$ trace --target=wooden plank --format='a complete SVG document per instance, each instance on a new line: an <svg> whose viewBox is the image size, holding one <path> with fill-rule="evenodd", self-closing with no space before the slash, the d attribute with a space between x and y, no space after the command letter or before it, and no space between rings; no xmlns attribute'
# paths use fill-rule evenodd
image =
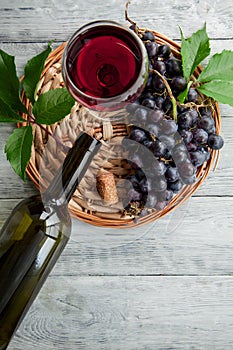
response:
<svg viewBox="0 0 233 350"><path fill-rule="evenodd" d="M79 275L153 275L224 275L233 273L233 263L232 256L233 242L232 238L233 226L233 198L191 198L190 200L170 214L152 224L132 229L119 230L99 228L74 220L70 244L66 248L53 273L59 276L64 274ZM69 263L69 272L65 269Z"/></svg>
<svg viewBox="0 0 233 350"><path fill-rule="evenodd" d="M161 350L176 349L188 350L192 349L219 350L231 350L233 342L233 314L232 309L233 287L233 279L229 277L204 277L198 278L190 277L71 277L64 276L59 278L50 277L29 312L8 349L13 350L19 349L30 350L35 347L39 350L82 350L86 349L109 350L152 350L157 349Z"/></svg>
<svg viewBox="0 0 233 350"><path fill-rule="evenodd" d="M233 244L232 234L233 230L233 198L209 197L194 197L175 210L174 212L151 224L132 229L106 229L87 224L75 219L73 221L72 235L70 241L53 271L52 275L59 277L63 276L98 275L205 275L224 275L233 273L233 262L232 258ZM18 200L0 200L0 228L8 216Z"/></svg>
<svg viewBox="0 0 233 350"><path fill-rule="evenodd" d="M85 1L56 1L41 0L40 3L26 0L18 2L17 0L1 0L0 17L1 28L0 41L16 41L31 42L48 40L48 36L54 40L66 40L76 30L82 25L90 21L97 19L110 19L124 23L125 0L118 1L114 0L110 0L106 2L93 0ZM131 2L129 13L132 19L136 21L140 27L145 27L154 29L172 38L180 38L178 25L182 27L187 35L203 26L204 22L207 22L208 31L211 38L227 38L232 37L233 25L232 20L233 6L231 0L210 2L209 0L200 3L192 0L187 0L182 6L179 0L172 1L168 0L155 2L152 0L148 0L144 5L141 1L135 0Z"/></svg>

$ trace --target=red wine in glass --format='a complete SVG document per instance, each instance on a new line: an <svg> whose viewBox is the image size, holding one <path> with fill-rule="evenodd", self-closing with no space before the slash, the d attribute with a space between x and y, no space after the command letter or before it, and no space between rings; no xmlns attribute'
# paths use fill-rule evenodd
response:
<svg viewBox="0 0 233 350"><path fill-rule="evenodd" d="M143 43L136 33L129 29L115 22L109 21L97 21L88 24L79 29L71 38L68 42L63 55L63 76L66 86L75 99L82 104L92 109L97 110L121 108L125 103L132 102L137 98L144 88L148 74L148 62L147 53Z"/></svg>

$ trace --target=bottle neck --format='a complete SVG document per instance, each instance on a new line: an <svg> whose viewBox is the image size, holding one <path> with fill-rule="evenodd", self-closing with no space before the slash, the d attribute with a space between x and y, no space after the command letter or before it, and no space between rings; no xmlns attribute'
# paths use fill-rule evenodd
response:
<svg viewBox="0 0 233 350"><path fill-rule="evenodd" d="M93 138L89 135L83 132L78 138L75 142L73 146L68 153L64 161L63 166L59 169L52 182L49 186L45 192L43 196L43 200L47 202L52 201L60 205L70 201L77 187L81 181L89 166L93 158L98 151L100 147L101 143L97 140Z"/></svg>

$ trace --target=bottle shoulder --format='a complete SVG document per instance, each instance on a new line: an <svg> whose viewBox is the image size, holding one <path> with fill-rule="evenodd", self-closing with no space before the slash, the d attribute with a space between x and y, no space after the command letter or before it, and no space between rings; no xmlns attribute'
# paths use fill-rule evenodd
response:
<svg viewBox="0 0 233 350"><path fill-rule="evenodd" d="M52 237L55 239L62 236L66 237L66 238L70 236L71 228L71 220L67 206L63 205L63 206L54 207L48 203L47 204L43 203L40 196L36 195L25 199L17 204L6 221L0 232L1 244L9 240L17 241L24 239L25 234L33 235L39 232L44 232L44 234Z"/></svg>
<svg viewBox="0 0 233 350"><path fill-rule="evenodd" d="M66 203L60 204L57 202L50 200L52 201L45 202L42 197L38 194L24 199L18 203L15 207L12 212L24 212L31 216L41 220L42 221L48 220L49 218L54 216L58 218L62 221L69 221L70 214L69 213L68 206Z"/></svg>

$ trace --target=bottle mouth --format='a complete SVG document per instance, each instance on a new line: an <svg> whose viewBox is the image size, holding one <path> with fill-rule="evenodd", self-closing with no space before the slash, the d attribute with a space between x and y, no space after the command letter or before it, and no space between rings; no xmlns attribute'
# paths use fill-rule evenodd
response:
<svg viewBox="0 0 233 350"><path fill-rule="evenodd" d="M113 21L100 20L98 21L91 22L83 26L74 33L67 43L66 47L65 47L62 59L62 73L65 84L73 97L79 102L90 109L97 111L116 110L121 108L129 103L133 102L140 94L144 88L148 77L148 57L146 49L142 41L134 31L125 26ZM88 34L99 28L102 34L104 32L108 33L110 29L113 32L117 30L124 34L124 37L132 43L140 58L140 67L137 76L130 86L127 86L126 90L109 97L102 97L94 96L81 90L74 81L74 80L70 71L70 64L74 63L74 57L71 57L71 53L79 39L84 35L88 38ZM99 67L97 74L97 79L100 85L104 88L113 86L119 78L119 73L116 68L110 63L106 63Z"/></svg>

